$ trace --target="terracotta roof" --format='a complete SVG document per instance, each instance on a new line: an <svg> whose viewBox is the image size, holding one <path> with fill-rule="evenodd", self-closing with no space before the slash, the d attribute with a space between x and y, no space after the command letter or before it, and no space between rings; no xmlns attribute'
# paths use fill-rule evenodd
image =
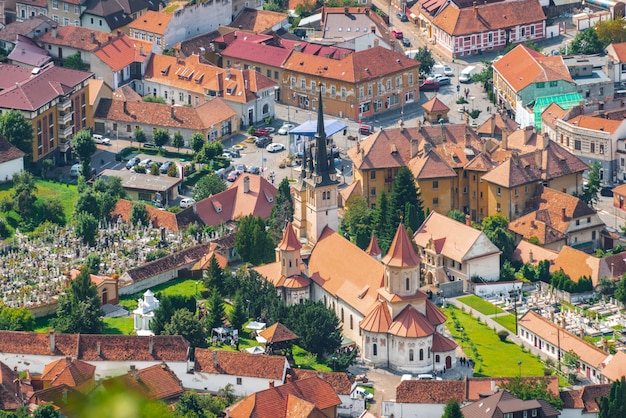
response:
<svg viewBox="0 0 626 418"><path fill-rule="evenodd" d="M452 2L448 3L435 17L432 21L434 25L450 35L458 36L474 34L536 23L545 21L546 17L538 1L534 0L515 0L510 1L476 5L472 7L460 9Z"/></svg>
<svg viewBox="0 0 626 418"><path fill-rule="evenodd" d="M225 269L228 265L228 261L227 257L223 255L217 250L218 246L215 242L210 242L209 252L202 257L192 268L192 270L204 270L208 268L210 264L213 257L215 258L220 268Z"/></svg>
<svg viewBox="0 0 626 418"><path fill-rule="evenodd" d="M12 51L8 54L7 58L13 63L26 65L32 67L42 67L52 60L47 51L39 46L35 41L23 35L18 35L16 44Z"/></svg>
<svg viewBox="0 0 626 418"><path fill-rule="evenodd" d="M314 410L323 410L339 406L341 402L331 385L323 379L313 376L305 379L301 379L278 386L254 393L230 408L229 416L233 418L246 418L250 417L261 418L284 418L296 416L307 417ZM300 401L311 404L305 409L305 413L300 409L303 405ZM320 416L318 412L315 417Z"/></svg>
<svg viewBox="0 0 626 418"><path fill-rule="evenodd" d="M557 417L561 413L543 400L529 400L523 401L517 398L506 390L502 390L486 398L480 400L480 402L475 402L462 408L461 411L465 418L489 418L502 416L502 414L519 412L526 410L537 409L540 417Z"/></svg>
<svg viewBox="0 0 626 418"><path fill-rule="evenodd" d="M0 409L5 410L15 410L24 405L19 397L15 394L15 382L18 378L18 374L3 362L0 362Z"/></svg>
<svg viewBox="0 0 626 418"><path fill-rule="evenodd" d="M563 119L567 112L567 110L563 109L557 103L553 102L545 108L541 114L542 124L549 126L554 128L556 125L556 121Z"/></svg>
<svg viewBox="0 0 626 418"><path fill-rule="evenodd" d="M376 238L375 235L372 235L370 242L368 246L365 251L369 256L375 257L379 256L383 253L382 252L379 246Z"/></svg>
<svg viewBox="0 0 626 418"><path fill-rule="evenodd" d="M142 102L142 96L135 92L129 84L126 84L113 91L111 97L114 100L120 100L130 102L132 101L137 102Z"/></svg>
<svg viewBox="0 0 626 418"><path fill-rule="evenodd" d="M163 35L173 15L161 12L148 10L142 15L138 17L129 24L127 26L131 35L133 30L143 31L156 34Z"/></svg>
<svg viewBox="0 0 626 418"><path fill-rule="evenodd" d="M93 381L96 367L83 361L67 357L45 365L41 376L41 380L48 381L51 386L57 386L63 384L72 387L78 387L89 381Z"/></svg>
<svg viewBox="0 0 626 418"><path fill-rule="evenodd" d="M384 273L384 266L355 245L331 229L326 226L312 251L308 265L309 277L331 295L340 298L358 312L365 316L378 297L378 289L381 287ZM350 263L345 262L350 259Z"/></svg>
<svg viewBox="0 0 626 418"><path fill-rule="evenodd" d="M388 333L399 337L412 338L421 338L435 334L435 329L432 324L430 324L425 316L411 305L407 305L396 317L389 328Z"/></svg>
<svg viewBox="0 0 626 418"><path fill-rule="evenodd" d="M622 377L626 377L626 353L620 350L618 350L606 363L602 373L608 380L612 382L619 381Z"/></svg>
<svg viewBox="0 0 626 418"><path fill-rule="evenodd" d="M565 81L573 84L574 82L561 56L552 56L548 57L523 45L519 45L500 59L493 63L493 67L507 82L512 87L515 92L519 92L532 83L555 81ZM517 2L503 2L503 4L510 4L514 5ZM538 5L538 1L533 2Z"/></svg>
<svg viewBox="0 0 626 418"><path fill-rule="evenodd" d="M613 120L602 117L593 116L585 115L580 115L573 118L567 120L566 123L572 125L579 127L597 131L601 131L606 132L610 134L614 134L620 127L624 122L624 120Z"/></svg>
<svg viewBox="0 0 626 418"><path fill-rule="evenodd" d="M515 378L513 377L502 377L498 378L486 377L476 378L478 377L467 378L467 391L466 398L470 401L475 401L481 399L494 393ZM540 377L524 377L523 380L530 383L541 381L546 381L546 388L557 396L559 393L559 382L557 376L542 376Z"/></svg>
<svg viewBox="0 0 626 418"><path fill-rule="evenodd" d="M55 34L51 31L46 32L37 38L37 42L52 45L65 46L84 51L94 51L102 44L106 43L113 36L111 33L95 30L79 26L68 25L58 27Z"/></svg>
<svg viewBox="0 0 626 418"><path fill-rule="evenodd" d="M452 340L448 338L437 332L436 331L433 335L431 350L433 353L442 352L444 353L453 351L457 348L458 344Z"/></svg>
<svg viewBox="0 0 626 418"><path fill-rule="evenodd" d="M446 216L435 212L431 212L425 221L415 233L412 240L421 248L425 248L430 245L432 245L437 254L442 254L453 260L462 261L477 257L482 257L486 255L500 252L496 246L488 240L482 231L473 228Z"/></svg>
<svg viewBox="0 0 626 418"><path fill-rule="evenodd" d="M298 251L302 247L295 234L295 232L291 222L288 222L285 229L282 240L278 245L278 249L285 251Z"/></svg>
<svg viewBox="0 0 626 418"><path fill-rule="evenodd" d="M271 282L277 289L281 288L298 289L306 288L310 286L310 281L306 278L300 275L296 275L287 277L281 274L281 266L280 262L276 262L254 267L253 269L267 280Z"/></svg>
<svg viewBox="0 0 626 418"><path fill-rule="evenodd" d="M298 336L282 324L278 322L259 332L259 335L266 339L267 343L270 344L288 341L295 340L301 337Z"/></svg>
<svg viewBox="0 0 626 418"><path fill-rule="evenodd" d="M609 397L610 394L611 384L600 384L596 385L586 385L577 390L565 390L560 392L561 399L564 403L563 410L568 409L581 409L583 413L599 413L599 408L600 398L605 397ZM618 353L623 353L619 350Z"/></svg>
<svg viewBox="0 0 626 418"><path fill-rule="evenodd" d="M621 43L611 43L606 49L609 55L610 56L615 59L618 63L622 63L626 62L626 41Z"/></svg>
<svg viewBox="0 0 626 418"><path fill-rule="evenodd" d="M8 24L0 30L0 40L6 41L11 43L15 43L18 34L27 35L34 31L36 32L39 27L45 24L51 25L56 24L52 19L42 15L36 15L21 22L15 21ZM45 7L48 2L45 0L40 0ZM31 1L24 1L24 4L31 4ZM43 32L43 28L39 31Z"/></svg>
<svg viewBox="0 0 626 418"><path fill-rule="evenodd" d="M295 380L304 379L316 376L324 380L329 383L337 395L351 395L353 381L347 373L343 372L323 372L315 370L297 369L294 368L289 370L291 381Z"/></svg>
<svg viewBox="0 0 626 418"><path fill-rule="evenodd" d="M277 67L281 67L291 52L290 50L284 48L237 39L226 47L221 53L225 59L238 60L243 60L257 62L270 66Z"/></svg>
<svg viewBox="0 0 626 418"><path fill-rule="evenodd" d="M482 152L485 144L485 140L479 137L474 130L465 124L444 124L443 127L439 126L422 126L419 132L424 140L420 140L419 147L418 157L423 156L427 153L425 148L428 144L437 152L439 156L445 160L450 167L455 168L462 168L477 155Z"/></svg>
<svg viewBox="0 0 626 418"><path fill-rule="evenodd" d="M608 354L591 344L584 341L567 331L559 327L540 315L532 311L528 311L518 320L518 325L528 330L554 346L559 346L563 352L574 352L579 356L580 360L595 368L601 369L603 362L607 359Z"/></svg>
<svg viewBox="0 0 626 418"><path fill-rule="evenodd" d="M403 129L387 129L379 130L358 143L358 147L354 146L347 151L348 155L352 161L355 169L360 170L390 168L398 168L406 165L411 159L411 140L419 138L419 131L415 128L405 128Z"/></svg>
<svg viewBox="0 0 626 418"><path fill-rule="evenodd" d="M519 128L519 124L512 119L499 113L495 113L490 116L485 122L476 129L476 133L490 136L501 137L502 135L502 131L506 129L510 133L515 131Z"/></svg>
<svg viewBox="0 0 626 418"><path fill-rule="evenodd" d="M163 272L173 270L198 261L206 254L209 249L209 244L200 244L195 246L179 251L132 269L126 271L133 283L136 283L152 277ZM120 277L120 288L132 284L130 283L125 283Z"/></svg>
<svg viewBox="0 0 626 418"><path fill-rule="evenodd" d="M262 176L245 173L239 176L229 189L200 201L196 203L196 212L205 225L216 225L245 216L251 215L265 219L269 219L273 207L275 202L275 197L278 192L277 189ZM249 183L249 191L245 192L244 182L248 179Z"/></svg>
<svg viewBox="0 0 626 418"><path fill-rule="evenodd" d="M359 327L365 331L380 333L387 333L392 322L390 312L386 302L382 301L377 301L369 312L360 322Z"/></svg>
<svg viewBox="0 0 626 418"><path fill-rule="evenodd" d="M397 228L394 238L387 254L382 260L383 264L393 267L410 267L419 265L421 261L420 257L416 253L414 247L403 223L400 223Z"/></svg>
<svg viewBox="0 0 626 418"><path fill-rule="evenodd" d="M240 352L231 352L220 350L215 350L195 348L195 371L211 374L215 374L252 377L283 381L288 367L287 359L282 356L278 356L258 355Z"/></svg>
<svg viewBox="0 0 626 418"><path fill-rule="evenodd" d="M113 71L116 72L125 68L135 62L143 62L149 57L152 47L151 43L130 38L123 33L114 37L110 40L104 43L92 53L97 57Z"/></svg>
<svg viewBox="0 0 626 418"><path fill-rule="evenodd" d="M186 361L189 344L182 336L155 336L149 337L114 335L96 335L80 334L80 349L78 358L85 361L165 361L182 362Z"/></svg>
<svg viewBox="0 0 626 418"><path fill-rule="evenodd" d="M32 76L31 71L26 69L16 69L14 65L8 64L0 64L0 71L3 79L0 83L0 104L0 108L6 108L29 111L34 111L60 97L68 95L77 86L88 79L93 77L92 73L59 67L51 66L44 68L36 76ZM5 84L12 80L12 85Z"/></svg>
<svg viewBox="0 0 626 418"><path fill-rule="evenodd" d="M537 245L532 244L525 240L521 240L516 247L512 255L512 260L519 261L525 264L530 263L536 266L540 260L548 260L552 263L557 257L559 253Z"/></svg>
<svg viewBox="0 0 626 418"><path fill-rule="evenodd" d="M11 144L1 133L0 135L0 163L3 163L15 160L24 157L25 153L20 150L16 147Z"/></svg>
<svg viewBox="0 0 626 418"><path fill-rule="evenodd" d="M598 258L568 246L564 246L559 252L550 269L551 273L562 269L573 281L578 281L583 275L591 278L593 286L597 286L601 277L617 279L626 271L626 263L624 260L624 254L619 253L609 257Z"/></svg>
<svg viewBox="0 0 626 418"><path fill-rule="evenodd" d="M78 334L54 334L54 344L51 344L51 338L49 334L29 332L6 331L2 330L0 333L0 352L30 355L35 355L76 356L78 349ZM53 351L50 347L54 347Z"/></svg>
<svg viewBox="0 0 626 418"><path fill-rule="evenodd" d="M281 24L288 19L287 15L283 13L263 10L258 10L250 8L245 8L230 25L233 27L238 28L241 30L248 30L252 32L265 32L273 29L277 25Z"/></svg>
<svg viewBox="0 0 626 418"><path fill-rule="evenodd" d="M114 281L116 280L109 276L105 276L90 274L90 281L96 286L106 281ZM68 274L70 280L75 280L78 275L80 274L80 270L76 269L71 269Z"/></svg>
<svg viewBox="0 0 626 418"><path fill-rule="evenodd" d="M451 109L436 96L421 105L424 110L428 112L447 111Z"/></svg>
<svg viewBox="0 0 626 418"><path fill-rule="evenodd" d="M406 380L401 382L396 388L396 403L426 404L445 404L451 400L455 400L461 403L466 402L465 395L466 382L463 380Z"/></svg>
<svg viewBox="0 0 626 418"><path fill-rule="evenodd" d="M495 167L495 163L488 157L485 154L481 153L474 158L465 165L464 169L468 171L487 172Z"/></svg>
<svg viewBox="0 0 626 418"><path fill-rule="evenodd" d="M433 303L430 300L426 299L425 304L425 315L427 319L431 324L435 326L439 325L444 324L447 319L447 316Z"/></svg>
<svg viewBox="0 0 626 418"><path fill-rule="evenodd" d="M195 222L200 224L201 222L194 212L193 207L189 207L177 213L160 210L150 205L146 205L146 210L151 221L154 227L158 228L162 227L171 231L183 231L191 224ZM133 202L125 199L119 199L111 212L111 218L115 219L119 216L124 222L129 223L131 218L131 213Z"/></svg>
<svg viewBox="0 0 626 418"><path fill-rule="evenodd" d="M451 166L441 157L437 151L432 150L432 151L423 154L412 159L408 164L408 166L414 177L418 180L439 179L444 178L457 177L457 174Z"/></svg>
<svg viewBox="0 0 626 418"><path fill-rule="evenodd" d="M353 181L353 182L345 187L339 190L340 195L343 200L344 204L347 203L350 198L355 195L363 196L361 184L360 180Z"/></svg>
<svg viewBox="0 0 626 418"><path fill-rule="evenodd" d="M142 123L170 129L183 129L204 130L209 129L211 125L218 125L232 118L236 113L219 97L194 108L183 106L171 106L167 104L140 102L124 102L120 100L114 100L102 98L93 118L100 119L105 119L122 123ZM124 103L126 103L126 113L124 109Z"/></svg>
<svg viewBox="0 0 626 418"><path fill-rule="evenodd" d="M137 370L131 370L124 375L103 381L102 385L106 388L120 384L128 390L138 393L150 400L165 400L177 398L184 393L182 383L173 371L164 363Z"/></svg>

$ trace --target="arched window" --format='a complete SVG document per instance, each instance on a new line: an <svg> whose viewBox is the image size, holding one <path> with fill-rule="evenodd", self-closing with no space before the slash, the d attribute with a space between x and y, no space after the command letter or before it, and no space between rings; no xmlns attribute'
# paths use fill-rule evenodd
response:
<svg viewBox="0 0 626 418"><path fill-rule="evenodd" d="M409 361L412 362L414 361L414 351L415 350L411 349L409 351Z"/></svg>
<svg viewBox="0 0 626 418"><path fill-rule="evenodd" d="M263 113L264 115L269 113L269 105L267 104L266 103L263 107Z"/></svg>
<svg viewBox="0 0 626 418"><path fill-rule="evenodd" d="M419 354L419 361L423 361L424 359L424 350L422 349L420 349Z"/></svg>
<svg viewBox="0 0 626 418"><path fill-rule="evenodd" d="M341 308L341 322L344 322L344 310L345 309Z"/></svg>
<svg viewBox="0 0 626 418"><path fill-rule="evenodd" d="M435 355L435 362L438 363L440 362L440 355Z"/></svg>
<svg viewBox="0 0 626 418"><path fill-rule="evenodd" d="M428 359L432 358L431 357L431 347L428 347Z"/></svg>
<svg viewBox="0 0 626 418"><path fill-rule="evenodd" d="M408 291L410 287L410 281L408 277L407 277L405 281L406 290Z"/></svg>
<svg viewBox="0 0 626 418"><path fill-rule="evenodd" d="M293 261L289 260L289 265L290 269L292 266L292 262Z"/></svg>
<svg viewBox="0 0 626 418"><path fill-rule="evenodd" d="M108 303L108 292L106 286L102 291L102 304L104 305Z"/></svg>
<svg viewBox="0 0 626 418"><path fill-rule="evenodd" d="M377 345L375 342L372 346L372 354L373 356L377 356Z"/></svg>

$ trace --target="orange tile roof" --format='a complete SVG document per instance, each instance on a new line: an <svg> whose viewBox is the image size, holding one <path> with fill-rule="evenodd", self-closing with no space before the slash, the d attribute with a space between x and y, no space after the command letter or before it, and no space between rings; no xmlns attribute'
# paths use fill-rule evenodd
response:
<svg viewBox="0 0 626 418"><path fill-rule="evenodd" d="M473 377L467 379L466 392L466 400L475 401L480 399L493 393L494 389L498 390L503 386L516 378L510 377L483 377L479 378ZM548 390L557 396L559 393L559 382L557 376L543 376L541 377L524 377L524 381L528 382L539 381L546 381Z"/></svg>
<svg viewBox="0 0 626 418"><path fill-rule="evenodd" d="M458 344L452 340L448 338L437 332L436 331L433 335L432 343L431 347L431 351L435 353L440 352L444 352L442 353L453 351L457 348Z"/></svg>
<svg viewBox="0 0 626 418"><path fill-rule="evenodd" d="M435 326L439 325L444 324L447 319L447 316L433 303L430 300L426 299L425 304L425 315L427 319L431 324Z"/></svg>
<svg viewBox="0 0 626 418"><path fill-rule="evenodd" d="M164 35L166 29L173 15L155 11L149 10L142 15L138 17L127 26L132 37L133 30L142 31L160 35Z"/></svg>
<svg viewBox="0 0 626 418"><path fill-rule="evenodd" d="M412 338L421 338L435 334L435 329L432 324L429 323L425 316L411 305L407 305L396 317L389 328L388 333L399 337Z"/></svg>
<svg viewBox="0 0 626 418"><path fill-rule="evenodd" d="M626 62L626 42L619 43L612 43L607 47L607 51L610 56L617 60L618 63L622 63Z"/></svg>
<svg viewBox="0 0 626 418"><path fill-rule="evenodd" d="M100 47L93 51L93 54L109 67L114 72L120 71L134 62L143 62L149 57L152 47L151 43L129 38L126 34L121 34L102 44Z"/></svg>
<svg viewBox="0 0 626 418"><path fill-rule="evenodd" d="M45 365L40 379L44 381L49 381L51 386L56 386L64 384L70 387L76 387L94 379L95 371L96 367L83 361L67 357Z"/></svg>
<svg viewBox="0 0 626 418"><path fill-rule="evenodd" d="M293 368L288 372L292 375L289 377L293 380L303 379L317 376L323 379L329 383L338 395L349 395L351 392L353 380L346 372L323 372L316 370L297 369Z"/></svg>
<svg viewBox="0 0 626 418"><path fill-rule="evenodd" d="M275 26L280 24L288 19L288 16L284 13L246 8L239 15L231 24L231 26L240 30L246 30L257 33L266 32L272 30Z"/></svg>
<svg viewBox="0 0 626 418"><path fill-rule="evenodd" d="M341 298L358 312L365 316L378 297L378 290L381 286L384 273L384 266L355 245L331 229L326 227L323 231L310 256L308 265L309 277L331 295ZM345 262L350 259L350 263Z"/></svg>
<svg viewBox="0 0 626 418"><path fill-rule="evenodd" d="M424 110L428 112L447 111L451 109L436 96L421 105Z"/></svg>
<svg viewBox="0 0 626 418"><path fill-rule="evenodd" d="M131 370L124 375L103 381L102 383L105 388L120 384L128 390L138 393L151 400L166 400L176 398L184 393L182 383L166 364L162 363L139 370Z"/></svg>
<svg viewBox="0 0 626 418"><path fill-rule="evenodd" d="M99 286L102 283L107 281L116 282L114 281L116 280L109 276L106 276L90 274L90 280L95 286ZM76 269L71 269L69 272L69 276L70 280L75 280L78 275L80 274L80 270Z"/></svg>
<svg viewBox="0 0 626 418"><path fill-rule="evenodd" d="M365 251L367 254L373 257L379 256L383 253L382 252L379 246L376 238L375 235L372 235L370 242L368 246Z"/></svg>
<svg viewBox="0 0 626 418"><path fill-rule="evenodd" d="M204 270L208 268L211 262L211 258L215 258L220 268L225 269L228 265L228 259L223 255L217 251L217 243L212 242L209 247L209 252L200 259L192 268L192 270Z"/></svg>
<svg viewBox="0 0 626 418"><path fill-rule="evenodd" d="M573 281L577 281L584 276L591 278L593 286L597 286L601 277L605 277L609 278L613 277L611 267L606 258L598 258L568 246L564 246L559 252L550 269L551 273L562 269ZM614 260L615 268L615 272L623 271L625 262L624 262L623 255Z"/></svg>
<svg viewBox="0 0 626 418"><path fill-rule="evenodd" d="M528 330L556 347L560 346L562 352L573 352L577 354L580 360L597 369L601 369L603 362L607 359L608 354L591 344L584 341L567 331L559 327L540 315L532 311L528 311L518 320L518 325Z"/></svg>
<svg viewBox="0 0 626 418"><path fill-rule="evenodd" d="M231 352L220 350L215 350L195 348L195 371L213 374L221 374L235 376L253 377L283 381L288 367L288 363L286 358L282 356L273 356L253 354L241 352Z"/></svg>
<svg viewBox="0 0 626 418"><path fill-rule="evenodd" d="M597 385L586 385L577 390L565 390L560 392L561 399L564 403L563 410L568 409L581 409L583 414L586 413L598 413L599 409L600 399L603 397L609 397L610 394L611 384L599 384ZM624 352L618 351L619 354Z"/></svg>
<svg viewBox="0 0 626 418"><path fill-rule="evenodd" d="M398 226L396 233L386 256L382 260L383 264L393 267L410 267L419 265L421 261L420 257L416 253L405 226L401 222Z"/></svg>
<svg viewBox="0 0 626 418"><path fill-rule="evenodd" d="M397 403L424 404L430 404L434 403L441 404L445 404L451 400L455 400L461 403L466 402L465 392L467 383L463 380L403 380L396 388L396 395L395 399Z"/></svg>
<svg viewBox="0 0 626 418"><path fill-rule="evenodd" d="M114 36L110 33L79 26L68 25L56 27L56 34L52 31L45 32L35 40L39 43L54 45L65 46L84 51L93 51L98 48L103 44L109 41Z"/></svg>
<svg viewBox="0 0 626 418"><path fill-rule="evenodd" d="M532 83L555 81L563 81L574 83L574 82L561 56L548 57L523 45L517 45L513 50L497 61L493 63L493 67L509 84L515 92L519 92Z"/></svg>
<svg viewBox="0 0 626 418"><path fill-rule="evenodd" d="M499 113L495 113L490 116L485 122L476 129L476 133L480 134L499 137L502 135L502 131L505 129L510 133L515 131L519 128L519 124L512 119Z"/></svg>
<svg viewBox="0 0 626 418"><path fill-rule="evenodd" d="M373 306L369 313L361 320L359 326L365 331L380 333L387 333L392 322L388 306L384 301L377 301Z"/></svg>
<svg viewBox="0 0 626 418"><path fill-rule="evenodd" d="M530 263L535 265L542 260L548 260L552 262L558 257L558 253L540 246L532 244L525 240L521 240L516 247L512 255L512 260L519 261L523 263Z"/></svg>
<svg viewBox="0 0 626 418"><path fill-rule="evenodd" d="M431 151L418 156L409 161L408 166L416 180L440 179L444 178L457 177L457 174L451 166L441 157L437 151L431 149Z"/></svg>
<svg viewBox="0 0 626 418"><path fill-rule="evenodd" d="M607 361L602 373L607 379L612 382L619 381L622 377L626 377L626 353L620 350L618 350L615 355L614 355Z"/></svg>
<svg viewBox="0 0 626 418"><path fill-rule="evenodd" d="M295 234L295 232L291 222L288 222L285 229L282 240L278 245L278 249L285 251L298 251L302 247Z"/></svg>
<svg viewBox="0 0 626 418"><path fill-rule="evenodd" d="M563 109L556 103L552 101L544 110L541 114L542 123L545 125L550 126L554 128L556 125L556 121L562 119L568 111Z"/></svg>
<svg viewBox="0 0 626 418"><path fill-rule="evenodd" d="M415 138L419 138L419 131L415 128L404 128L403 130L397 129L387 129L379 130L348 150L348 155L353 163L354 168L360 170L390 168L401 167L407 165L411 158L411 140Z"/></svg>
<svg viewBox="0 0 626 418"><path fill-rule="evenodd" d="M146 204L146 209L153 226L158 228L162 227L171 231L181 231L186 229L189 224L196 222L201 223L200 219L195 215L192 207L186 208L180 212L175 214L171 212L160 210L152 206ZM121 218L124 222L129 223L131 218L131 213L133 202L125 199L119 199L111 212L111 219Z"/></svg>
<svg viewBox="0 0 626 418"><path fill-rule="evenodd" d="M259 333L259 335L266 339L269 344L282 342L294 340L301 337L298 336L282 324L279 321Z"/></svg>
<svg viewBox="0 0 626 418"><path fill-rule="evenodd" d="M624 120L613 120L595 116L580 115L566 121L568 124L577 126L579 127L597 131L602 131L607 132L611 134L615 133L624 122Z"/></svg>
<svg viewBox="0 0 626 418"><path fill-rule="evenodd" d="M3 362L0 362L0 408L4 410L16 410L24 405L23 400L16 394L15 383L19 376L16 371L13 370Z"/></svg>

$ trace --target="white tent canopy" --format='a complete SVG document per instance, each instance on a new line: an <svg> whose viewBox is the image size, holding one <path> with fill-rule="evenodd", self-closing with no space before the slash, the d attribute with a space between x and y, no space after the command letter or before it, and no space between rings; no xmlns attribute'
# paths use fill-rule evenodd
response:
<svg viewBox="0 0 626 418"><path fill-rule="evenodd" d="M265 329L266 325L266 323L265 323L253 321L247 324L246 327L247 329L256 330L256 331Z"/></svg>
<svg viewBox="0 0 626 418"><path fill-rule="evenodd" d="M252 347L246 348L246 351L252 354L262 354L265 352L263 348L259 346L256 346Z"/></svg>

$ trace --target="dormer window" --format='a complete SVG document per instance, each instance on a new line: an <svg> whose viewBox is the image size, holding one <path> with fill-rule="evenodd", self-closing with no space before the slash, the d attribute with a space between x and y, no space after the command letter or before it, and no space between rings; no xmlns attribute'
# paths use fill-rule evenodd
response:
<svg viewBox="0 0 626 418"><path fill-rule="evenodd" d="M230 87L226 89L227 94L230 95L234 94L235 90L235 87Z"/></svg>

